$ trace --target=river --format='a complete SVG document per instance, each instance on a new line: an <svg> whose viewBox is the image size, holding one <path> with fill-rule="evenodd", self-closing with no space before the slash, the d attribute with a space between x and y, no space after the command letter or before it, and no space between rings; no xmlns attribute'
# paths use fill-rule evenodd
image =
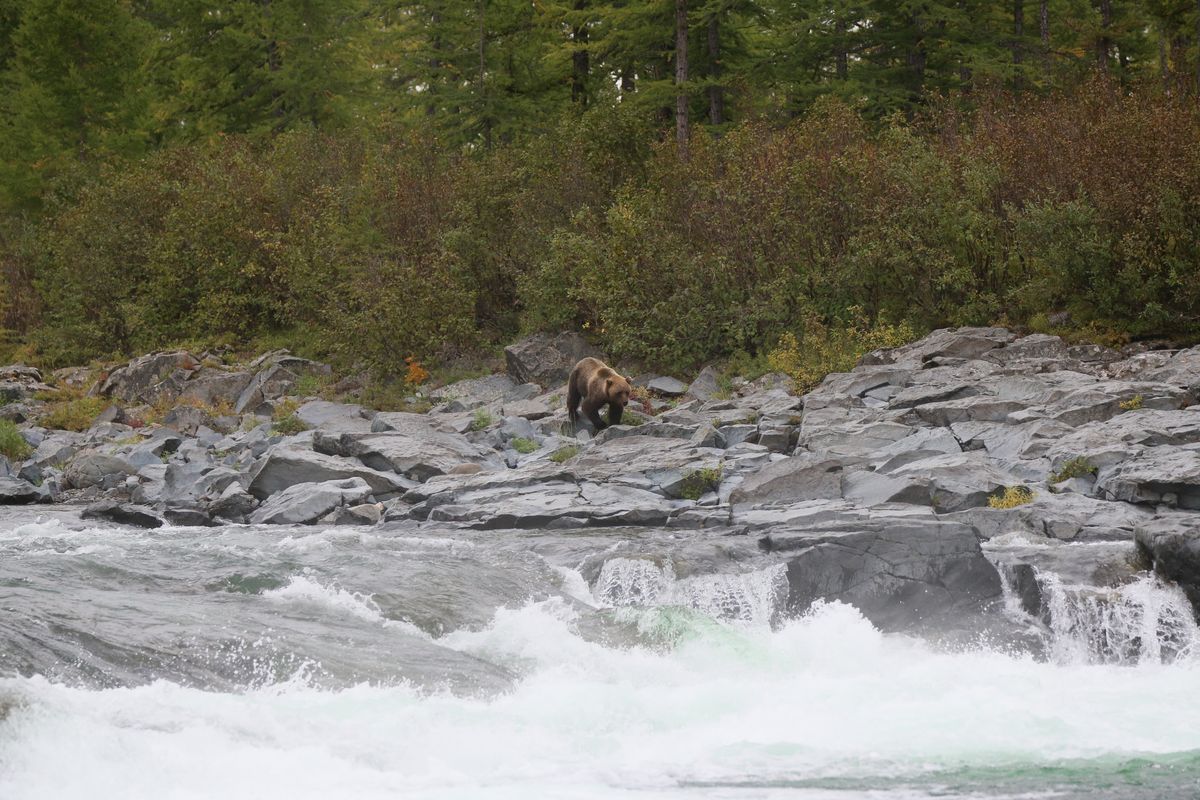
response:
<svg viewBox="0 0 1200 800"><path fill-rule="evenodd" d="M573 800L587 798L1192 798L1200 796L1200 664L1194 621L1170 632L1171 644L1116 663L1087 648L1105 632L1078 627L1147 624L1106 614L1074 615L1073 630L1045 630L1048 646L1040 656L999 642L948 647L909 636L881 634L850 605L819 604L797 619L780 618L782 572L752 557L729 559L716 575L686 574L676 563L700 534L661 531L475 532L424 526L163 528L151 531L81 522L72 510L0 511L0 799L9 800L220 798L428 798ZM1141 586L1142 606L1178 608L1182 600L1172 587Z"/></svg>

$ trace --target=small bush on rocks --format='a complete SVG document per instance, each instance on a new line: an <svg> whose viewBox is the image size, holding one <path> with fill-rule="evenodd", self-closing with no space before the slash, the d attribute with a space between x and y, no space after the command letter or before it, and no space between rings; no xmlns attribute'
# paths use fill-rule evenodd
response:
<svg viewBox="0 0 1200 800"><path fill-rule="evenodd" d="M21 435L14 423L8 420L0 420L0 454L12 461L23 461L34 450Z"/></svg>
<svg viewBox="0 0 1200 800"><path fill-rule="evenodd" d="M45 428L77 432L81 432L90 428L95 419L108 405L107 399L99 397L83 397L60 402L51 406L38 419L38 423Z"/></svg>
<svg viewBox="0 0 1200 800"><path fill-rule="evenodd" d="M1050 476L1050 483L1055 484L1074 478L1097 474L1097 467L1089 462L1086 458L1080 457L1075 457L1066 462L1061 469Z"/></svg>
<svg viewBox="0 0 1200 800"><path fill-rule="evenodd" d="M1138 394L1128 400L1119 403L1119 407L1124 411L1130 411L1142 409L1144 402L1143 396Z"/></svg>
<svg viewBox="0 0 1200 800"><path fill-rule="evenodd" d="M309 430L309 426L302 421L295 415L291 414L275 421L272 426L272 432L281 435L294 435Z"/></svg>
<svg viewBox="0 0 1200 800"><path fill-rule="evenodd" d="M988 506L995 509L1009 509L1030 503L1034 500L1033 492L1026 486L1011 486L1004 489L1003 493L989 498Z"/></svg>
<svg viewBox="0 0 1200 800"><path fill-rule="evenodd" d="M522 454L528 454L534 452L539 449L538 443L528 438L516 437L511 442L513 449Z"/></svg>
<svg viewBox="0 0 1200 800"><path fill-rule="evenodd" d="M576 456L580 451L580 447L575 445L569 445L561 448L556 451L550 456L549 460L560 464Z"/></svg>
<svg viewBox="0 0 1200 800"><path fill-rule="evenodd" d="M470 431L481 431L486 429L492 425L494 421L492 415L486 409L478 409L475 413L470 426Z"/></svg>
<svg viewBox="0 0 1200 800"><path fill-rule="evenodd" d="M810 313L805 317L801 337L787 331L780 337L778 346L768 356L768 363L772 369L786 374L793 379L797 392L803 392L815 387L827 374L851 370L863 354L876 349L897 347L918 338L916 331L906 323L892 325L868 320L861 307L850 308L850 319L827 325L816 314Z"/></svg>
<svg viewBox="0 0 1200 800"><path fill-rule="evenodd" d="M704 468L689 472L684 477L680 489L680 498L691 500L697 500L709 491L714 491L720 484L723 471L719 468Z"/></svg>

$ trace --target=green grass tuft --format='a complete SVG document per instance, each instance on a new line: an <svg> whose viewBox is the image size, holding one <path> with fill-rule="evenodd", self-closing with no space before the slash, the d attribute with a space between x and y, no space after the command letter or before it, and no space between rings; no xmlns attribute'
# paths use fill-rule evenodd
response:
<svg viewBox="0 0 1200 800"><path fill-rule="evenodd" d="M539 449L538 443L528 438L516 437L511 442L513 449L522 454L528 454L534 452Z"/></svg>
<svg viewBox="0 0 1200 800"><path fill-rule="evenodd" d="M1119 407L1124 411L1131 411L1140 409L1143 407L1144 401L1142 394L1137 394L1126 401L1119 402Z"/></svg>
<svg viewBox="0 0 1200 800"><path fill-rule="evenodd" d="M552 462L561 464L577 455L580 451L580 447L576 445L568 445L554 452L549 458Z"/></svg>
<svg viewBox="0 0 1200 800"><path fill-rule="evenodd" d="M8 420L0 420L0 454L15 462L24 461L34 450L21 435L14 423Z"/></svg>
<svg viewBox="0 0 1200 800"><path fill-rule="evenodd" d="M692 471L685 475L681 484L679 494L684 499L697 500L708 492L716 490L720 483L722 476L722 468L704 468Z"/></svg>
<svg viewBox="0 0 1200 800"><path fill-rule="evenodd" d="M988 502L989 507L996 509L1009 509L1030 503L1034 498L1033 493L1028 487L1022 486L1005 487L1003 494L992 496Z"/></svg>
<svg viewBox="0 0 1200 800"><path fill-rule="evenodd" d="M38 418L38 424L45 428L77 432L81 432L90 428L95 419L110 404L106 398L96 397L82 397L77 399L63 401L52 405Z"/></svg>
<svg viewBox="0 0 1200 800"><path fill-rule="evenodd" d="M1059 483L1073 478L1096 474L1097 470L1096 466L1091 464L1086 458L1080 457L1075 457L1066 462L1060 470L1052 474L1049 479L1050 483Z"/></svg>

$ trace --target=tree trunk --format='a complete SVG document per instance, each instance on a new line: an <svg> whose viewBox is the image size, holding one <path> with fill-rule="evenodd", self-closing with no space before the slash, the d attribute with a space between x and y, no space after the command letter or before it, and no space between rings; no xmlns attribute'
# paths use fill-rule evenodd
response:
<svg viewBox="0 0 1200 800"><path fill-rule="evenodd" d="M714 83L708 88L710 123L716 127L724 123L724 103L723 86L715 82L721 75L720 55L719 22L715 15L709 19L708 25L707 48L710 66L709 71Z"/></svg>
<svg viewBox="0 0 1200 800"><path fill-rule="evenodd" d="M1024 0L1013 0L1013 30L1014 36L1012 49L1013 51L1013 63L1018 65L1022 63L1023 55L1024 19Z"/></svg>
<svg viewBox="0 0 1200 800"><path fill-rule="evenodd" d="M620 83L619 85L622 96L632 94L635 90L635 82L633 69L627 66L622 68L620 75Z"/></svg>
<svg viewBox="0 0 1200 800"><path fill-rule="evenodd" d="M1040 0L1039 11L1039 33L1041 45L1042 57L1046 71L1049 72L1051 57L1048 4L1048 0Z"/></svg>
<svg viewBox="0 0 1200 800"><path fill-rule="evenodd" d="M675 48L675 68L676 102L675 116L677 144L681 158L687 159L690 134L688 112L689 114L689 100L686 88L688 77L688 27L687 0L675 0L676 41Z"/></svg>
<svg viewBox="0 0 1200 800"><path fill-rule="evenodd" d="M1109 37L1109 31L1112 20L1112 11L1111 0L1100 0L1101 21L1102 23L1101 34L1097 41L1097 64L1099 71L1103 74L1107 74L1111 49L1111 41Z"/></svg>
<svg viewBox="0 0 1200 800"><path fill-rule="evenodd" d="M435 115L437 108L435 97L437 93L436 88L442 66L442 62L439 56L442 49L442 42L440 36L441 13L435 10L430 17L431 26L435 33L431 42L431 47L433 54L429 61L430 75L429 83L425 90L429 99L426 105L426 115L431 117Z"/></svg>
<svg viewBox="0 0 1200 800"><path fill-rule="evenodd" d="M587 82L589 71L589 54L586 48L588 37L588 32L585 21L580 20L572 30L573 41L578 45L572 56L573 69L572 82L572 101L586 107L588 103ZM586 0L576 0L573 8L577 11L583 11L586 6Z"/></svg>
<svg viewBox="0 0 1200 800"><path fill-rule="evenodd" d="M1158 41L1158 51L1160 76L1163 84L1163 90L1166 95L1171 96L1171 91L1170 70L1168 56L1167 37L1164 31L1160 31Z"/></svg>
<svg viewBox="0 0 1200 800"><path fill-rule="evenodd" d="M924 73L926 66L926 53L923 35L924 31L920 15L914 14L911 19L911 24L916 34L912 45L907 53L907 63L911 71L913 86L912 98L914 102L918 99L923 86Z"/></svg>
<svg viewBox="0 0 1200 800"><path fill-rule="evenodd" d="M1195 96L1200 103L1200 0L1196 1L1196 25L1195 40L1198 50L1196 72L1196 79Z"/></svg>
<svg viewBox="0 0 1200 800"><path fill-rule="evenodd" d="M486 33L485 20L486 0L478 0L477 4L478 24L478 77L477 81L478 101L481 112L480 116L485 148L490 150L492 146L492 122L487 108L486 77Z"/></svg>
<svg viewBox="0 0 1200 800"><path fill-rule="evenodd" d="M847 31L846 21L839 13L835 19L835 66L837 79L845 82L848 78L848 48L845 40Z"/></svg>

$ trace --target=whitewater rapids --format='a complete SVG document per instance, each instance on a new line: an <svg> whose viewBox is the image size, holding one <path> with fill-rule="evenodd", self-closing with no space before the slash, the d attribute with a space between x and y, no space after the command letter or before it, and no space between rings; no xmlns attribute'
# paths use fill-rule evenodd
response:
<svg viewBox="0 0 1200 800"><path fill-rule="evenodd" d="M819 798L1007 797L1187 798L1200 796L1200 663L1194 657L1116 665L973 647L950 653L915 638L880 634L850 605L820 603L801 618L781 621L769 613L778 576L766 568L717 579L680 579L664 564L622 579L620 560L592 579L531 549L531 537L431 535L430 531L89 528L70 520L0 522L0 647L0 798L7 800L254 798ZM620 536L596 544L618 555ZM563 533L561 552L580 546Z"/></svg>

